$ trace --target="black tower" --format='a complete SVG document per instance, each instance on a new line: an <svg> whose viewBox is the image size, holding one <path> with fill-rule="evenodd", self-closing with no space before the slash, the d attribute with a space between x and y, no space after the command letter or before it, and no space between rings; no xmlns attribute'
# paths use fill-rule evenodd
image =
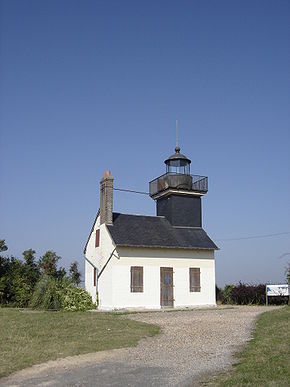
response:
<svg viewBox="0 0 290 387"><path fill-rule="evenodd" d="M191 160L179 152L180 148L176 145L175 153L164 162L166 165L166 173L149 183L149 189L150 195L156 202L158 216L165 216L168 221L174 226L187 227L202 227L202 219L201 196L207 193L208 187L208 178L203 176L194 175L190 175L190 166Z"/></svg>

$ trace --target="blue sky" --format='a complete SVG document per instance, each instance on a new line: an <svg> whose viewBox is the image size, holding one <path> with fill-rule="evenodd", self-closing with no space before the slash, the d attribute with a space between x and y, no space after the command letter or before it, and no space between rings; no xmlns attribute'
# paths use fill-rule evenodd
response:
<svg viewBox="0 0 290 387"><path fill-rule="evenodd" d="M203 226L220 248L216 255L216 276L218 285L239 282L281 282L285 280L284 270L290 256L279 257L290 252L290 234L254 239L223 241L227 239L290 232L290 151L290 26L289 22L290 4L287 0L153 1L82 1L66 0L34 1L2 0L1 5L0 130L0 169L1 177L0 206L1 222L0 237L6 239L10 254L20 255L23 250L34 247L38 257L50 248L62 256L62 264L68 266L71 261L77 259L83 268L83 248L99 205L99 179L108 168L115 178L115 187L148 191L148 182L165 171L164 160L173 152L175 144L175 119L179 120L179 141L182 152L192 160L192 173L209 176L209 192L203 199ZM115 192L113 210L126 213L155 214L155 203L147 196Z"/></svg>

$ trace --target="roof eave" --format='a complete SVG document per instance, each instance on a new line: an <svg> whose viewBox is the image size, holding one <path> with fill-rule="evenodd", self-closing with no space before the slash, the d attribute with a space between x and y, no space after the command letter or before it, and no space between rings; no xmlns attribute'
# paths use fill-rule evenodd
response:
<svg viewBox="0 0 290 387"><path fill-rule="evenodd" d="M120 244L116 244L117 249L119 247L139 248L162 249L170 249L189 250L219 250L219 248L217 247L190 247L172 246L161 246L154 245L150 246L146 245L136 245Z"/></svg>
<svg viewBox="0 0 290 387"><path fill-rule="evenodd" d="M89 234L89 236L86 243L84 248L83 253L86 254L87 245L88 245L91 235L94 229L95 224L100 213L100 209L99 209L96 215L95 219L91 228L91 230Z"/></svg>

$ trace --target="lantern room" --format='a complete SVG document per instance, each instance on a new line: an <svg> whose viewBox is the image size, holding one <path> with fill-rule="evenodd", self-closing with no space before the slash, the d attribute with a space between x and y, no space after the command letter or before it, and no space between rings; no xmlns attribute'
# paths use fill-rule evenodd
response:
<svg viewBox="0 0 290 387"><path fill-rule="evenodd" d="M208 187L208 178L204 176L194 175L190 175L190 168L191 160L184 155L180 153L180 148L176 145L174 154L164 161L166 168L166 173L153 180L149 184L149 188L150 196L155 200L160 197L170 195L174 192L176 194L201 196L207 193Z"/></svg>
<svg viewBox="0 0 290 387"><path fill-rule="evenodd" d="M191 160L187 158L187 157L180 153L180 147L176 145L175 150L175 154L174 154L167 159L164 163L166 164L166 173L175 174L183 174L190 175L190 166Z"/></svg>

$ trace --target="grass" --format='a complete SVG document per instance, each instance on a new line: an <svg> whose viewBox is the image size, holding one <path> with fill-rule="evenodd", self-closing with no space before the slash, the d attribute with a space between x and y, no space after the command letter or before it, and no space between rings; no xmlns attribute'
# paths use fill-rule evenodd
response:
<svg viewBox="0 0 290 387"><path fill-rule="evenodd" d="M31 313L27 310L0 308L0 378L15 371L50 360L87 353L124 347L135 346L141 338L159 333L159 327L144 323L132 321L123 316L111 313L71 312L37 312Z"/></svg>
<svg viewBox="0 0 290 387"><path fill-rule="evenodd" d="M254 331L253 338L242 353L237 356L238 364L235 365L233 371L226 374L220 374L210 379L204 381L201 385L226 386L289 386L290 382L290 334L290 306L285 306L284 308L262 314L258 320Z"/></svg>

